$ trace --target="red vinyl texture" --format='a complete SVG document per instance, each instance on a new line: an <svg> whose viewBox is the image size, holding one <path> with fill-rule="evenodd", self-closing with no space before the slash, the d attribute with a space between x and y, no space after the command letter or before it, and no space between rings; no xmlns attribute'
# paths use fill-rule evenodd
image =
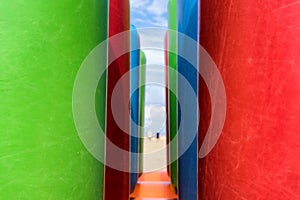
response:
<svg viewBox="0 0 300 200"><path fill-rule="evenodd" d="M170 140L169 123L169 98L168 77L168 42L168 32L166 32L165 37L165 72L165 80L166 88L165 92L166 100L166 136L167 140L166 141L167 145L169 144ZM168 148L166 148L167 154L167 172L169 176L170 174L170 167L169 163L170 159L170 149Z"/></svg>
<svg viewBox="0 0 300 200"><path fill-rule="evenodd" d="M300 97L300 2L295 0L254 0L250 1L236 0L201 0L200 43L208 52L218 66L224 82L227 95L227 111L225 125L221 137L212 152L203 159L199 159L199 170L198 197L202 200L211 199L234 200L240 199L249 200L255 199L268 200L272 199L281 200L296 200L300 199ZM210 121L210 108L205 110L201 110L201 120L199 129L200 139L204 135ZM211 105L204 82L200 80L200 109Z"/></svg>
<svg viewBox="0 0 300 200"><path fill-rule="evenodd" d="M108 68L107 93L107 124L106 133L109 140L120 148L126 151L126 153L119 153L113 152L111 145L106 144L106 163L112 163L119 166L117 167L125 170L120 171L107 166L105 168L105 187L104 200L128 200L129 194L129 151L130 140L129 135L129 104L125 103L129 101L129 78L123 79L124 83L122 83L122 92L118 94L121 100L119 103L123 104L119 112L124 114L120 123L124 128L126 130L122 130L115 121L112 113L111 106L112 93L116 84L125 73L129 71L130 67L129 63L130 56L128 52L115 60ZM129 0L110 0L109 7L109 35L110 37L114 35L130 29L129 18ZM124 42L122 42L109 44L109 56L111 56L120 49L126 48L130 52L129 37L129 33ZM126 47L119 47L122 45L126 45Z"/></svg>

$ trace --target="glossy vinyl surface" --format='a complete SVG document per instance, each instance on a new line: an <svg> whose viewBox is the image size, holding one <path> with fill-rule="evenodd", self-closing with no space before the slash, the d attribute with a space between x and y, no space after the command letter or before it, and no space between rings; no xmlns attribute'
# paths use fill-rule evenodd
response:
<svg viewBox="0 0 300 200"><path fill-rule="evenodd" d="M139 140L139 154L140 152L139 161L139 169L140 175L143 171L143 154L142 156L144 145L143 147L144 139L144 133L145 113L145 93L146 73L146 62L147 62L145 54L141 49L140 51L140 77L139 82L140 86L139 93L139 108L139 121L140 125L139 134L140 139Z"/></svg>
<svg viewBox="0 0 300 200"><path fill-rule="evenodd" d="M86 0L88 1L67 0L62 3L58 1L12 1L1 1L0 24L0 60L1 64L0 83L0 96L1 100L0 107L0 199L7 199L94 199L101 199L103 186L103 165L93 158L80 141L74 124L72 110L72 98L73 84L78 70L82 62L92 49L107 37L107 1ZM100 110L96 110L99 120L103 122L104 117ZM103 98L103 91L95 95L97 99ZM99 83L98 92L105 88Z"/></svg>
<svg viewBox="0 0 300 200"><path fill-rule="evenodd" d="M130 136L131 134L130 143L130 150L134 153L138 153L139 143L139 106L139 75L140 49L139 51L140 45L139 36L135 26L131 25L130 38L130 46L131 50L130 55L130 71L131 69L130 78L130 91L131 95L130 99L131 103L130 104L131 119ZM130 164L131 171L130 184L130 191L132 192L137 181L138 177L138 155L131 154L130 159L131 157Z"/></svg>
<svg viewBox="0 0 300 200"><path fill-rule="evenodd" d="M300 99L300 42L299 38L300 32L300 3L294 0L288 1L277 0L253 1L227 0L223 1L215 0L201 0L201 26L200 43L213 58L221 73L227 93L227 115L225 125L221 137L213 150L206 158L199 160L199 199L222 199L226 200L239 199L260 199L295 200L300 198L300 137L299 133L300 109L299 105ZM209 122L205 115L201 121L202 126L200 134L204 134ZM205 98L199 100L203 108L210 105L209 99Z"/></svg>
<svg viewBox="0 0 300 200"><path fill-rule="evenodd" d="M129 78L120 79L122 76L130 70L130 36L129 34L123 37L124 41L117 42L109 42L108 56L113 57L115 52L117 52L121 49L127 49L127 53L117 58L109 65L107 79L107 123L106 132L107 138L116 146L123 150L123 151L116 152L113 146L106 143L106 163L110 164L105 166L105 200L128 200L130 187L129 162L130 156L129 152L130 148L130 139L129 135L130 121L129 117L130 115L129 101L130 87L130 82ZM119 33L130 30L129 17L129 0L110 0L109 5L109 36L111 37ZM118 81L123 81L121 85L120 91L118 94L118 111L121 116L120 121L116 122L112 110L112 94ZM110 166L117 166L114 168ZM118 191L116 193L116 187Z"/></svg>
<svg viewBox="0 0 300 200"><path fill-rule="evenodd" d="M168 7L168 28L173 31L169 32L168 43L168 48L171 52L168 53L169 68L168 73L169 78L168 83L170 89L168 93L169 101L169 111L168 109L169 121L170 141L173 141L170 146L170 160L173 161L170 165L170 170L171 174L170 175L173 186L177 188L178 184L178 163L177 159L178 155L178 142L176 136L178 132L178 112L177 89L177 73L176 75L177 69L177 55L173 52L177 52L177 35L176 33L178 25L177 22L177 0L169 0Z"/></svg>
<svg viewBox="0 0 300 200"><path fill-rule="evenodd" d="M169 122L170 115L169 112L169 87L168 89L169 81L169 75L168 71L169 67L168 58L168 32L166 32L165 35L164 45L165 50L164 54L165 62L165 82L166 86L165 90L165 94L166 116L166 144L168 145L170 141L170 137ZM170 159L170 149L169 146L166 150L167 156L166 154L167 168L167 173L170 177L170 163L169 165Z"/></svg>
<svg viewBox="0 0 300 200"><path fill-rule="evenodd" d="M198 152L197 145L198 141L197 134L197 126L196 128L198 117L197 108L197 104L191 103L191 93L186 93L191 89L183 84L182 79L178 79L178 97L179 101L178 112L178 152L183 154L178 158L178 194L180 199L197 200L197 170ZM198 0L192 0L188 1L182 0L177 0L177 7L178 32L185 34L188 37L193 39L194 41L198 41ZM198 90L198 79L197 66L193 66L185 59L179 56L177 57L178 67L178 71L188 82L195 95L197 96ZM197 62L198 56L197 48L191 48L188 44L186 38L181 37L178 41L178 52L182 55L185 51L189 50L189 56ZM189 138L192 138L192 141L189 145ZM192 126L196 127L194 130ZM184 148L188 146L186 150Z"/></svg>

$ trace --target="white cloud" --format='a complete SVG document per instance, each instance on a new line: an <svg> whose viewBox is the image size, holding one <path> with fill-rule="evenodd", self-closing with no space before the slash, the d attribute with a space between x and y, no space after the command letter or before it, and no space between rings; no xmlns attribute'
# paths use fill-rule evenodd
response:
<svg viewBox="0 0 300 200"><path fill-rule="evenodd" d="M147 48L152 47L156 49L160 49L162 50L164 49L165 39L166 29L160 28L153 28L149 29L145 28L146 29L139 29L138 31L140 36L141 42L141 48Z"/></svg>
<svg viewBox="0 0 300 200"><path fill-rule="evenodd" d="M167 0L130 0L130 4L131 12L133 17L131 18L132 22L132 23L136 24L140 23L144 27L150 26L154 26L167 27L168 24L167 19Z"/></svg>
<svg viewBox="0 0 300 200"><path fill-rule="evenodd" d="M147 60L147 65L157 65L164 66L165 64L165 58L164 51L160 50L148 50L150 49L146 50L144 48L143 52L144 50Z"/></svg>
<svg viewBox="0 0 300 200"><path fill-rule="evenodd" d="M142 16L142 17L146 17L147 15L147 7L149 6L150 0L130 0L130 12L136 13ZM139 18L134 18L133 21L135 23L134 21L137 19L141 19Z"/></svg>
<svg viewBox="0 0 300 200"><path fill-rule="evenodd" d="M154 135L156 132L160 132L164 133L165 131L166 114L166 110L165 106L158 105L152 104L153 105L149 105L145 106L145 133L147 133L149 129Z"/></svg>
<svg viewBox="0 0 300 200"><path fill-rule="evenodd" d="M130 4L131 10L132 8L134 12L136 9L146 9L148 5L150 2L150 0L130 0Z"/></svg>
<svg viewBox="0 0 300 200"><path fill-rule="evenodd" d="M166 17L162 16L156 16L154 17L153 18L153 25L165 27L169 26L168 25L168 19Z"/></svg>
<svg viewBox="0 0 300 200"><path fill-rule="evenodd" d="M151 5L147 7L147 11L151 14L158 16L160 16L166 13L167 13L167 7L168 1L166 0L153 0Z"/></svg>
<svg viewBox="0 0 300 200"><path fill-rule="evenodd" d="M165 104L165 87L157 85L147 85L146 87L146 91L148 95L146 97L145 101L147 106L152 105L159 105L164 106Z"/></svg>
<svg viewBox="0 0 300 200"><path fill-rule="evenodd" d="M147 24L150 26L167 27L168 25L168 21L166 17L160 16L158 17L153 17L152 20L148 19L137 18L133 19L133 23L137 23L138 22L142 23ZM142 11L140 14L146 16Z"/></svg>

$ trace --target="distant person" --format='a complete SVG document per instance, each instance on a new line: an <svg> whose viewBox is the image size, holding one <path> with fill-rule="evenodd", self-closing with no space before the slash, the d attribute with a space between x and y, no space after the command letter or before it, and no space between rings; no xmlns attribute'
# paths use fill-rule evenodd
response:
<svg viewBox="0 0 300 200"><path fill-rule="evenodd" d="M158 131L156 134L156 138L159 139L160 135L160 133Z"/></svg>

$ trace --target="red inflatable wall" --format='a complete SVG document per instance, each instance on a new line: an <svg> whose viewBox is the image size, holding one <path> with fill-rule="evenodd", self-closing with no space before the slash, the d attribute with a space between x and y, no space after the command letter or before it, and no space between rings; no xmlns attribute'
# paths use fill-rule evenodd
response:
<svg viewBox="0 0 300 200"><path fill-rule="evenodd" d="M169 65L168 60L168 32L166 32L165 37L165 54L164 52L165 58L165 80L166 88L165 92L166 104L166 139L167 137L166 144L168 145L170 141L169 123L169 92L168 83L169 79L168 66ZM170 159L170 155L169 157L170 152L169 148L166 148L167 154L166 159L167 157L167 172L170 176L170 164L169 166Z"/></svg>
<svg viewBox="0 0 300 200"><path fill-rule="evenodd" d="M300 97L300 2L295 0L286 1L282 0L253 0L249 1L237 0L201 0L200 43L212 57L220 70L224 82L227 95L227 115L224 128L221 136L215 147L209 155L203 159L199 159L199 172L198 195L200 200L211 199L220 199L225 200L242 199L249 200L260 199L267 200L274 199L279 200L300 199ZM201 139L208 126L211 110L201 111L201 119L199 132ZM203 81L200 81L200 109L211 105Z"/></svg>
<svg viewBox="0 0 300 200"><path fill-rule="evenodd" d="M106 200L128 200L129 194L129 172L128 174L129 166L129 144L129 107L126 102L129 102L129 79L126 79L122 85L123 87L120 93L118 94L123 101L118 111L124 115L120 123L123 127L123 131L117 124L113 116L111 105L112 94L116 84L125 73L129 71L129 62L130 56L128 52L114 61L108 68L107 95L107 129L106 133L109 140L120 148L128 152L125 153L120 153L112 152L112 146L106 144L106 163L117 164L119 169L122 168L123 172L108 166L105 167L105 191L104 195ZM129 16L129 0L110 0L109 7L109 35L110 37L114 35L130 29ZM109 43L109 56L111 56L121 48L120 45L126 45L126 49L130 50L129 39L129 33L126 41L115 43Z"/></svg>

